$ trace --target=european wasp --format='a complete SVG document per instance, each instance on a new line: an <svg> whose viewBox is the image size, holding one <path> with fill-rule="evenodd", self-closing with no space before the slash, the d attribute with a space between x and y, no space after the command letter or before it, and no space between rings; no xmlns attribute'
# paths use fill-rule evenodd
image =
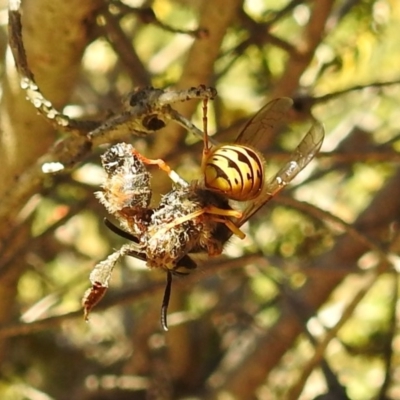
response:
<svg viewBox="0 0 400 400"><path fill-rule="evenodd" d="M241 130L235 142L226 144L212 143L208 135L205 122L203 139L204 143L202 159L202 178L189 184L193 192L201 193L202 197L213 199L202 209L175 220L169 227L180 224L186 220L203 217L225 225L231 233L224 235L223 242L227 240L232 233L241 238L246 237L240 228L248 219L277 194L303 170L318 152L321 147L324 137L324 128L320 122L315 121L295 150L288 158L287 162L271 178L267 174L266 162L263 156L256 148L264 137L271 135L280 126L293 103L290 98L278 98L268 103L253 116ZM149 164L156 164L165 171L178 186L182 186L182 179L161 160L150 160L140 155L143 162Z"/></svg>
<svg viewBox="0 0 400 400"><path fill-rule="evenodd" d="M270 102L251 118L240 132L234 144L212 144L205 126L202 162L202 178L188 184L162 160L149 160L129 145L120 144L109 149L102 159L107 178L99 197L110 213L116 217L120 224L120 228L107 221L107 226L116 233L131 241L95 267L90 277L93 287L84 298L85 316L100 299L106 289L114 265L121 256L128 255L144 260L149 267L163 268L167 273L167 282L162 306L161 321L163 329L167 330L166 317L173 274L186 274L196 267L196 262L191 258L190 253L204 252L211 256L219 255L228 239L234 234L241 238L246 235L239 229L246 221L290 182L314 157L321 147L324 137L323 125L316 121L284 165L271 178L267 177L264 157L256 148L263 137L274 133L292 104L292 99L280 98ZM149 207L151 192L148 173L144 164L156 164L167 173L175 185L171 191L163 196L158 206L154 208Z"/></svg>

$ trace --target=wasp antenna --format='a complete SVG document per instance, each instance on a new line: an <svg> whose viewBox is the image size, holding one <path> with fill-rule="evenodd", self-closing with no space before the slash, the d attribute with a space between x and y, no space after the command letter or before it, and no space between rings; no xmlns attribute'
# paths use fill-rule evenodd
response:
<svg viewBox="0 0 400 400"><path fill-rule="evenodd" d="M167 314L170 297L172 282L172 274L168 269L167 274L167 280L162 303L161 312L161 324L162 328L164 331L168 331L167 318Z"/></svg>

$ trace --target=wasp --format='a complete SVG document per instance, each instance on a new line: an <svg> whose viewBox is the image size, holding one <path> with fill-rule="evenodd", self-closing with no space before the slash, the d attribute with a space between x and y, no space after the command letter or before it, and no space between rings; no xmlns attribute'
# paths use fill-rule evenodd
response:
<svg viewBox="0 0 400 400"><path fill-rule="evenodd" d="M241 130L235 142L227 144L217 144L208 135L205 122L203 140L204 144L201 164L202 178L189 183L185 181L162 160L150 160L129 147L125 147L125 162L115 161L110 166L119 166L119 173L113 175L112 168L104 164L110 157L105 155L103 159L103 167L111 173L110 181L103 186L105 193L97 195L106 207L119 220L120 228L107 221L107 226L116 233L130 240L130 244L123 247L97 266L91 276L93 287L85 299L85 311L86 315L102 296L116 261L121 255L130 255L146 261L149 267L163 268L167 273L167 282L161 312L161 324L164 330L168 330L166 317L173 275L190 273L197 266L190 254L202 251L213 257L222 253L223 246L232 235L244 238L241 226L265 204L283 189L318 153L324 138L324 130L321 123L315 122L286 162L273 177L267 177L265 158L256 147L263 137L273 134L292 105L292 99L280 98L270 102L251 118ZM151 190L145 164L156 164L167 173L176 186L163 197L157 207L149 208ZM111 206L110 198L119 202L116 208Z"/></svg>
<svg viewBox="0 0 400 400"><path fill-rule="evenodd" d="M174 221L161 230L170 229L192 219L206 220L211 223L211 228L206 230L204 234L213 244L208 247L217 251L208 251L209 255L219 254L223 247L217 242L224 242L233 234L242 239L246 236L239 228L265 204L281 191L313 159L320 149L324 138L324 128L320 122L315 121L307 133L283 166L272 177L267 175L267 168L265 159L257 147L264 137L273 134L283 121L293 102L290 98L279 98L268 103L245 124L234 143L222 144L215 143L208 135L205 122L203 140L204 144L201 165L203 177L189 184L185 182L161 160L150 160L141 155L137 155L145 164L156 164L168 174L172 180L179 186L187 189L187 198L191 194L193 202L197 202L201 204L200 208L181 216L175 216ZM219 232L223 239L215 238L214 232ZM220 228L220 224L225 225L225 229ZM212 225L215 221L219 225Z"/></svg>

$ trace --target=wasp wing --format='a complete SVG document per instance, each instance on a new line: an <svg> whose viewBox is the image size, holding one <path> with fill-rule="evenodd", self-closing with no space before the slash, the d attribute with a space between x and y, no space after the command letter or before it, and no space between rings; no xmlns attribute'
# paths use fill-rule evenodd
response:
<svg viewBox="0 0 400 400"><path fill-rule="evenodd" d="M322 124L316 121L312 126L303 139L289 158L288 162L270 179L265 178L266 180L264 183L261 193L255 200L247 203L244 209L242 217L236 221L236 225L240 227L266 203L284 188L287 184L291 182L297 174L307 166L309 162L313 159L320 149L324 138L324 129Z"/></svg>
<svg viewBox="0 0 400 400"><path fill-rule="evenodd" d="M293 99L282 97L284 98L278 98L268 103L257 112L245 125L240 132L235 143L248 145L259 148L262 143L263 138L269 137L273 137L274 131L281 125L293 103Z"/></svg>

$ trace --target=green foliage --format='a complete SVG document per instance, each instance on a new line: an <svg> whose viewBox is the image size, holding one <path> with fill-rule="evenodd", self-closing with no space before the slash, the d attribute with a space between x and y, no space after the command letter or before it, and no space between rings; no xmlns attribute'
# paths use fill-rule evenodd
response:
<svg viewBox="0 0 400 400"><path fill-rule="evenodd" d="M103 179L98 157L107 147L93 148L78 168L48 178L28 202L14 205L17 211L3 227L0 272L14 268L21 272L17 279L7 279L7 272L0 276L1 292L15 286L12 311L0 309L0 336L9 342L0 351L1 369L0 398L5 400L90 399L112 398L115 389L135 399L145 389L149 398L162 399L239 399L311 399L329 390L338 398L345 398L331 387L341 384L350 400L399 397L400 385L396 370L399 337L396 325L398 229L399 102L400 2L393 0L335 2L320 27L313 10L328 1L247 1L228 23L201 2L159 0L150 3L157 19L144 24L146 14L115 1L110 8L101 9L81 62L81 76L69 104L79 117L104 120L120 106L121 97L137 86L186 88L201 84L216 86L219 96L208 104L209 132L218 140L234 140L244 121L270 98L283 95L297 98L298 110L289 114L290 129L285 129L262 150L271 177L306 133L313 117L323 122L327 133L320 158L312 162L280 197L273 199L244 226L246 239L232 238L220 259L200 255L199 267L191 276L174 278L168 333L160 333L158 323L164 273L146 269L143 261L126 257L115 267L110 290L85 324L81 310L81 297L90 284L88 277L93 266L128 241L109 232L102 223L107 214L94 195ZM166 129L143 138L126 136L142 153L158 157L159 153L185 180L199 179L202 143L170 123ZM167 176L151 166L154 205L172 184ZM198 39L189 34L172 32L163 24L182 30L208 28L208 35ZM202 129L202 103L184 113ZM334 384L320 368L326 363L331 369ZM223 41L215 45L219 24L223 27ZM18 236L25 226L28 233L21 247ZM3 60L4 80L10 79ZM226 14L235 2L222 8ZM329 332L330 340L321 345Z"/></svg>

